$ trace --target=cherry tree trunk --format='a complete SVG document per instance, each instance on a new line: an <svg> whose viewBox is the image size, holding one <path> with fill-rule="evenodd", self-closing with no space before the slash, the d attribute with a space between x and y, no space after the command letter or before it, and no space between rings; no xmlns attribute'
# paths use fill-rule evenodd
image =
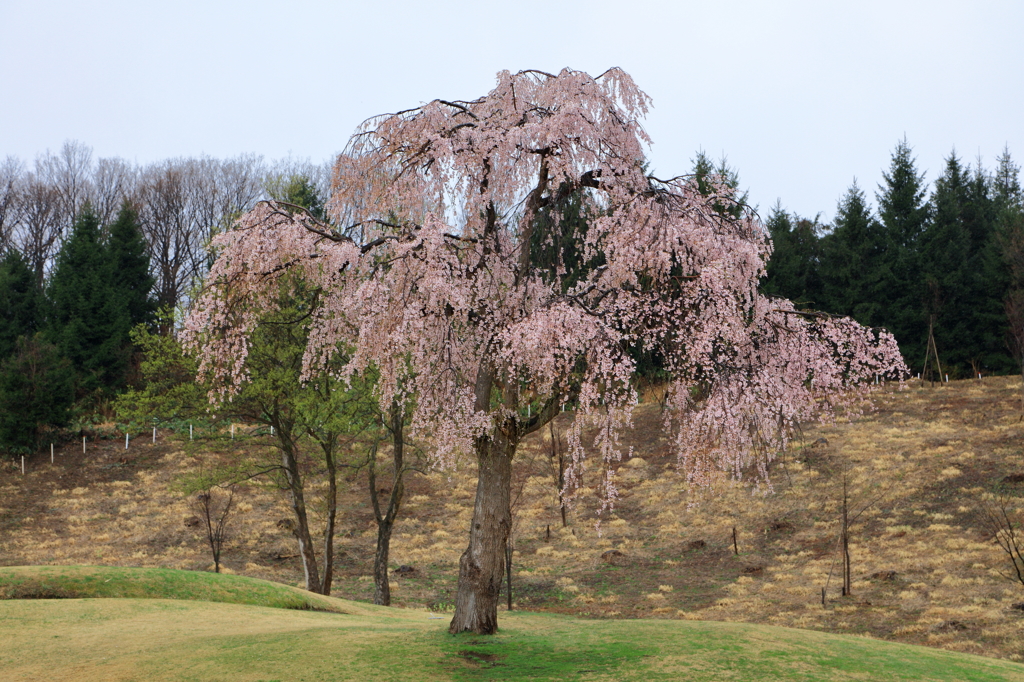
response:
<svg viewBox="0 0 1024 682"><path fill-rule="evenodd" d="M492 439L481 439L477 446L478 471L478 483L469 545L461 557L455 611L449 630L453 634L469 631L479 634L493 634L498 630L497 611L506 561L505 550L511 527L510 494L512 461L517 445L498 431Z"/></svg>

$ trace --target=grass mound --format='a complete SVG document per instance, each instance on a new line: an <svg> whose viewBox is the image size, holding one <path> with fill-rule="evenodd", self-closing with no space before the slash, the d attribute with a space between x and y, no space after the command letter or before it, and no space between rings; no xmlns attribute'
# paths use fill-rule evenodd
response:
<svg viewBox="0 0 1024 682"><path fill-rule="evenodd" d="M363 608L341 600L314 594L285 585L247 577L170 569L87 566L24 566L20 567L0 567L0 599L67 599L100 598L167 599L217 602L266 607L344 613L362 612Z"/></svg>
<svg viewBox="0 0 1024 682"><path fill-rule="evenodd" d="M1024 681L1024 666L1016 663L871 639L751 624L661 620L589 621L563 616L517 612L503 616L501 633L492 637L447 634L447 619L432 619L426 611L376 608L359 615L262 608L238 604L142 599L85 599L81 600L9 600L0 604L0 677L11 682L43 679L81 682L199 680L265 681L424 680L438 681L521 680L648 682L666 680L895 680L967 682Z"/></svg>

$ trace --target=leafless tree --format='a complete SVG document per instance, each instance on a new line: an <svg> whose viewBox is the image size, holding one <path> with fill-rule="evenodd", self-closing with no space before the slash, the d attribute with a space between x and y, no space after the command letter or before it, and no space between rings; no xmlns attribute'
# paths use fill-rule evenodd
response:
<svg viewBox="0 0 1024 682"><path fill-rule="evenodd" d="M0 253L12 246L12 237L15 226L20 222L23 205L21 199L22 186L25 170L21 161L15 157L8 155L0 166Z"/></svg>
<svg viewBox="0 0 1024 682"><path fill-rule="evenodd" d="M92 190L91 203L101 223L105 225L113 221L125 200L131 200L135 192L138 174L138 168L124 159L116 158L104 158L98 160L92 178Z"/></svg>
<svg viewBox="0 0 1024 682"><path fill-rule="evenodd" d="M92 177L92 152L91 148L77 141L66 141L58 154L54 154L49 151L37 158L35 166L37 176L55 191L57 220L61 239L67 234L84 204L92 199L93 188Z"/></svg>
<svg viewBox="0 0 1024 682"><path fill-rule="evenodd" d="M996 495L994 499L983 506L985 522L994 539L1000 547L1010 558L1014 574L1004 574L1005 577L1012 578L1024 585L1024 516L1021 511L1024 500L1003 492Z"/></svg>
<svg viewBox="0 0 1024 682"><path fill-rule="evenodd" d="M148 166L141 173L136 195L140 211L139 215L142 229L149 244L151 262L156 280L156 297L160 306L172 309L177 305L191 278L190 264L193 259L193 251L199 247L195 221L191 215L187 184L187 169L183 160L170 160Z"/></svg>
<svg viewBox="0 0 1024 682"><path fill-rule="evenodd" d="M192 508L199 517L204 527L215 565L215 572L220 573L220 559L223 546L227 536L226 528L228 518L232 509L234 490L233 486L228 486L226 491L218 486L213 486L197 493L191 498Z"/></svg>
<svg viewBox="0 0 1024 682"><path fill-rule="evenodd" d="M174 308L186 298L188 290L208 269L212 258L208 246L214 235L227 228L235 217L248 209L264 196L264 174L262 157L245 155L224 161L206 157L173 159L150 165L141 172L136 195L140 210L140 221L150 246L158 300L161 306Z"/></svg>
<svg viewBox="0 0 1024 682"><path fill-rule="evenodd" d="M35 273L37 280L41 284L59 247L62 230L62 224L57 191L34 173L27 173L19 197L21 203L20 220L14 225L13 244L24 256Z"/></svg>

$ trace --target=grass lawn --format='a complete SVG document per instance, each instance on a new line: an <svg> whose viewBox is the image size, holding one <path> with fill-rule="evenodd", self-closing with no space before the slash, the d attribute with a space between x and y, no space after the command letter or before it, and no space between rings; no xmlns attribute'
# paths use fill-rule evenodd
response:
<svg viewBox="0 0 1024 682"><path fill-rule="evenodd" d="M239 577L165 570L74 567L0 569L0 593L30 595L30 585L44 585L53 592L122 598L7 599L0 601L0 678L4 680L266 680L622 680L1024 680L1024 666L1011 662L851 636L750 624L659 620L586 620L559 615L518 612L501 615L501 633L493 637L447 635L448 619L419 610L376 607L330 598L315 598L319 612L288 598L294 589Z"/></svg>

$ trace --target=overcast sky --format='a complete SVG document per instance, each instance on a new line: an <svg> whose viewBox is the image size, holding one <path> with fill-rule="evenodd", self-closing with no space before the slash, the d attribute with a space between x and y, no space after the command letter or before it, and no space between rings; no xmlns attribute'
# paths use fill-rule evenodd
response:
<svg viewBox="0 0 1024 682"><path fill-rule="evenodd" d="M72 139L93 147L95 157L117 156L143 163L174 156L260 154L270 159L288 156L324 161L341 149L355 126L370 115L407 108L435 98L470 99L487 93L498 70L575 68L597 74L612 66L623 67L654 100L645 126L653 139L651 163L659 177L688 172L699 148L716 158L725 154L764 217L778 198L789 211L831 219L837 202L855 176L872 199L896 142L905 135L929 181L935 178L952 148L972 163L979 155L990 168L1006 144L1018 162L1024 159L1024 5L1020 0L910 0L632 1L392 2L268 1L0 0L0 158L11 154L27 161Z"/></svg>

